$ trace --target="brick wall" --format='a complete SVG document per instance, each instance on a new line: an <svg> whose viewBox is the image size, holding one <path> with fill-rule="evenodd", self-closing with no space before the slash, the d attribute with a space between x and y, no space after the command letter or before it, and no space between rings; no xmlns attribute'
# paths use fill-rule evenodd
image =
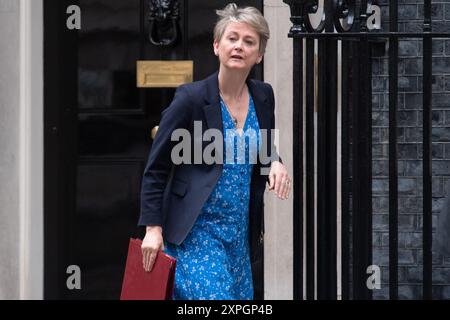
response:
<svg viewBox="0 0 450 320"><path fill-rule="evenodd" d="M423 53L421 40L402 40L399 45L400 60L399 65L398 126L399 216L399 293L400 299L422 299L422 144L422 59ZM382 289L374 291L374 299L389 299L389 252L388 215L389 211L388 186L388 146L389 139L388 124L389 114L388 79L388 60L387 56L373 58L373 230L374 264L381 265L382 275ZM447 182L450 178L450 40L439 40L433 40L433 95L432 99L433 115L432 147L433 191L433 233L438 222L438 213L441 209L444 197L450 190L446 190ZM450 257L433 251L433 294L435 299L450 299ZM422 32L423 10L423 1L411 0L399 1L399 31L414 32ZM433 31L450 32L450 0L445 1L433 1L432 9ZM384 31L388 31L389 11L386 0L378 2L382 8L382 25Z"/></svg>

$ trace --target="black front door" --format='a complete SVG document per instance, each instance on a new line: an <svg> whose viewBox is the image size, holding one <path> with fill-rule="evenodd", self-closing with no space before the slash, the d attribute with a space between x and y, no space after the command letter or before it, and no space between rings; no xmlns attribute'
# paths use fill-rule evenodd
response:
<svg viewBox="0 0 450 320"><path fill-rule="evenodd" d="M139 213L139 196L141 177L152 142L151 131L159 122L161 112L170 102L175 92L173 88L140 89L136 85L136 60L192 60L194 64L194 81L202 79L219 68L212 49L212 31L216 18L215 9L223 8L227 1L179 0L179 40L169 47L157 47L149 41L149 0L88 0L68 1L45 0L44 4L45 60L45 182L44 190L45 220L45 297L52 299L119 299L129 237L143 237L144 230L136 226ZM67 19L73 16L74 11L67 10L73 4L80 8L80 29L67 28ZM69 266L79 266L81 288L68 289L76 283L76 273ZM262 1L235 1L240 5L252 5L262 10ZM259 65L253 72L252 77L262 80L262 69ZM256 276L262 280L262 273ZM152 1L169 3L172 1ZM261 291L255 295L261 297Z"/></svg>

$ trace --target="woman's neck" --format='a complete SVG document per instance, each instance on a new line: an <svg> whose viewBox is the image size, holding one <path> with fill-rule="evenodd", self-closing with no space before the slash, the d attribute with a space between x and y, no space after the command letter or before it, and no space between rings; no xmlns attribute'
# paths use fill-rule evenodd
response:
<svg viewBox="0 0 450 320"><path fill-rule="evenodd" d="M242 96L244 95L244 91L246 87L246 80L249 73L228 72L220 68L218 76L219 90L222 95L233 101L237 101L241 100Z"/></svg>

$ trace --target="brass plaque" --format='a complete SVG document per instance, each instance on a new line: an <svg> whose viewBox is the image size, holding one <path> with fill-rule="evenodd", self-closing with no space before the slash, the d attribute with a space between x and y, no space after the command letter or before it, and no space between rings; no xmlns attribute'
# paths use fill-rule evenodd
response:
<svg viewBox="0 0 450 320"><path fill-rule="evenodd" d="M181 61L137 61L137 88L171 88L180 86L181 84L188 83L193 81L193 61Z"/></svg>

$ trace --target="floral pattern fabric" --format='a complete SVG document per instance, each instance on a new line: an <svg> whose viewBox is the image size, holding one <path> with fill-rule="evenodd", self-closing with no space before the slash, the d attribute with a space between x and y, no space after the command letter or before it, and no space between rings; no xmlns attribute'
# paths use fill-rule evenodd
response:
<svg viewBox="0 0 450 320"><path fill-rule="evenodd" d="M165 252L177 259L177 264L175 276L174 300L248 300L253 299L253 287L248 237L249 227L249 210L250 184L253 168L260 145L259 126L253 100L250 94L249 108L242 133L238 132L235 128L231 117L222 99L220 100L224 135L224 162L222 174L203 207L199 216L187 237L180 246L165 242Z"/></svg>

